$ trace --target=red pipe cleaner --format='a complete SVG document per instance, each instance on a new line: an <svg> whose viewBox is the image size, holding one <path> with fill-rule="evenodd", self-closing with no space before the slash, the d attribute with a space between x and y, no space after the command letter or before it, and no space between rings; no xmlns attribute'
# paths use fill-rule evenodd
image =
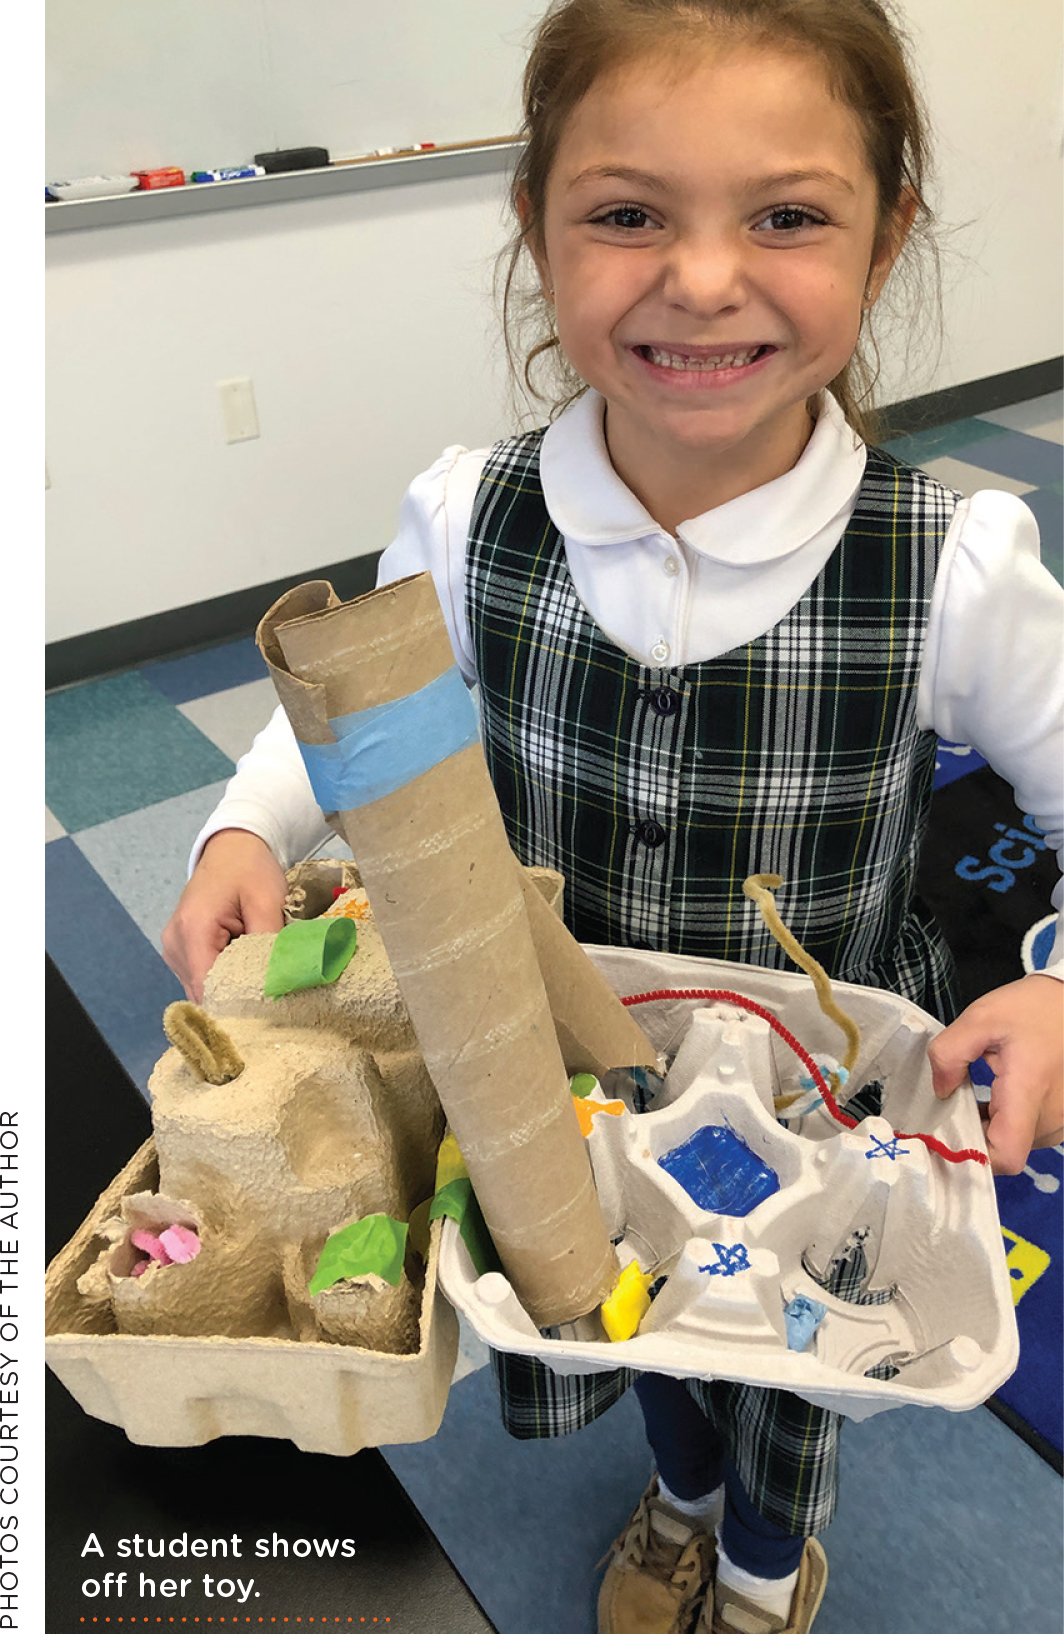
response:
<svg viewBox="0 0 1064 1634"><path fill-rule="evenodd" d="M628 1007L655 1000L696 999L711 1002L722 1001L742 1008L764 1019L799 1058L810 1073L832 1117L846 1128L856 1128L858 1122L840 1109L820 1070L808 1052L770 1010L746 997L726 990L686 989L682 990L656 990L621 998L621 1002ZM935 1137L921 1133L906 1133L895 1131L895 1138L919 1141L950 1163L973 1162L986 1166L988 1160L985 1153L972 1149L954 1150Z"/></svg>

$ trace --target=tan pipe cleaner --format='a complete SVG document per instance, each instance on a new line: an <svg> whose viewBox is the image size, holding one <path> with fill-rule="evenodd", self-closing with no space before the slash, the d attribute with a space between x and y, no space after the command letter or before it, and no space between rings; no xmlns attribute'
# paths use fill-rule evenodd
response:
<svg viewBox="0 0 1064 1634"><path fill-rule="evenodd" d="M164 1033L173 1046L178 1050L198 1077L213 1085L229 1083L244 1071L244 1063L228 1035L202 1008L188 1001L178 1001L170 1004L164 1012L162 1020Z"/></svg>
<svg viewBox="0 0 1064 1634"><path fill-rule="evenodd" d="M834 999L831 982L825 970L801 945L780 918L772 893L783 884L782 877L774 874L750 875L743 883L744 894L756 903L771 933L790 958L811 977L821 1011L837 1024L846 1036L847 1048L840 1064L848 1074L854 1069L860 1045L860 1031L853 1019L841 1009ZM797 1094L776 1096L773 1101L777 1111L783 1111L801 1097ZM832 1092L837 1098L840 1090L840 1075L833 1072L827 1075Z"/></svg>

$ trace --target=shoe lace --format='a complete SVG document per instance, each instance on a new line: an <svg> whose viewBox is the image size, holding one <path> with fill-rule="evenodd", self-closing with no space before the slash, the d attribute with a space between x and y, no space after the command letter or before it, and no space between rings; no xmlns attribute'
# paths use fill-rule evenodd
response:
<svg viewBox="0 0 1064 1634"><path fill-rule="evenodd" d="M640 1508L624 1534L614 1543L613 1550L621 1567L631 1566L686 1595L701 1586L702 1568L700 1549L694 1534L682 1544L671 1542L662 1536L652 1524L652 1508L649 1502Z"/></svg>

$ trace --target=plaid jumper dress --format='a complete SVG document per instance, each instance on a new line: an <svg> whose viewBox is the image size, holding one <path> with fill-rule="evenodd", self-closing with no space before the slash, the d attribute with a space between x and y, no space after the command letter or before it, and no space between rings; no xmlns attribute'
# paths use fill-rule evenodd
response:
<svg viewBox="0 0 1064 1634"><path fill-rule="evenodd" d="M792 610L767 634L707 662L651 668L626 654L597 626L575 593L561 536L548 515L538 472L542 430L497 444L487 458L472 512L467 559L467 608L480 690L484 749L511 843L525 864L554 868L565 876L565 921L578 940L784 967L787 959L740 888L749 873L778 873L780 914L798 939L833 977L900 993L946 1020L956 1011L952 962L937 927L913 891L932 790L936 738L916 724L916 691L936 565L958 497L928 476L870 448L855 511L836 550ZM788 1394L724 1381L689 1381L689 1389L723 1437L752 1501L766 1517L795 1535L822 1530L834 1511L839 1417ZM520 1439L560 1434L589 1423L619 1398L635 1376L628 1370L564 1378L529 1358L493 1354L507 1430Z"/></svg>

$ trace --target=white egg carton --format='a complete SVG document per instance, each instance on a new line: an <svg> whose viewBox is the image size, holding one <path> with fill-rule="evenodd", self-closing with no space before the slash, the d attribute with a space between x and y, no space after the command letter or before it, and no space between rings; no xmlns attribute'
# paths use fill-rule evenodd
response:
<svg viewBox="0 0 1064 1634"><path fill-rule="evenodd" d="M633 1012L671 1066L653 1111L636 1114L599 1086L591 1101L614 1106L594 1116L587 1142L601 1202L622 1266L636 1260L642 1271L666 1277L633 1338L610 1343L596 1314L556 1330L538 1331L501 1272L477 1275L455 1224L446 1221L440 1260L442 1289L483 1340L500 1351L533 1355L559 1373L590 1373L624 1366L680 1377L723 1378L785 1389L858 1420L898 1404L924 1404L965 1411L987 1399L1015 1369L1019 1342L991 1172L984 1161L954 1161L913 1136L920 1132L952 1152L984 1153L977 1103L968 1084L943 1103L933 1093L926 1047L941 1025L910 1002L884 991L835 983L836 1000L861 1027L861 1047L852 1077L839 1099L874 1081L883 1083L883 1112L846 1129L823 1104L782 1126L773 1109L773 1095L796 1092L805 1067L766 1020L721 1000L653 1000ZM841 1033L820 1011L810 980L799 973L592 946L586 951L622 997L655 990L725 989L768 1008L808 1052L841 1052ZM658 1161L706 1129L728 1132L697 1137L722 1144L749 1171L764 1165L763 1188L779 1185L742 1216L721 1192L720 1160L707 1164L708 1209ZM827 1310L805 1350L788 1349L784 1307L801 1294ZM864 1254L859 1303L831 1294L822 1286L832 1266Z"/></svg>

